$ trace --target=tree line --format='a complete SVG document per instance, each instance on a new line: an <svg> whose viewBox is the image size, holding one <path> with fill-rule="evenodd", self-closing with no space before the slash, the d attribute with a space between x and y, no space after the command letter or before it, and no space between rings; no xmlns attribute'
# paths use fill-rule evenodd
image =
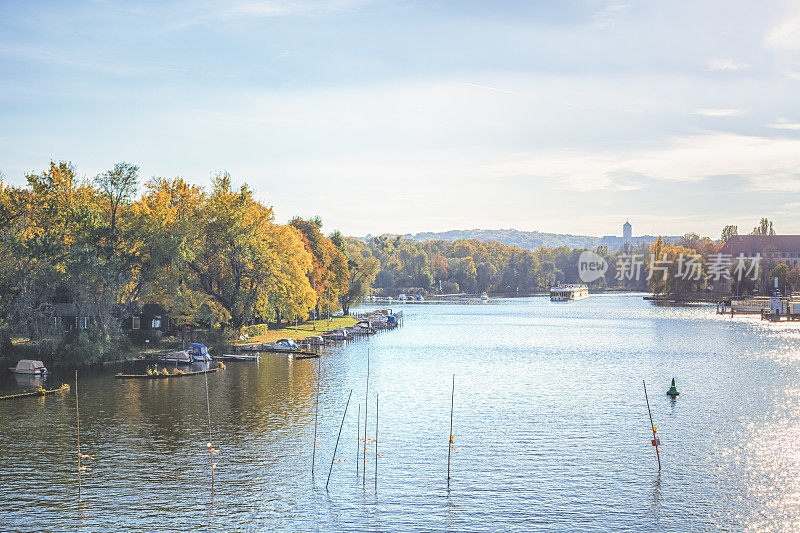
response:
<svg viewBox="0 0 800 533"><path fill-rule="evenodd" d="M26 176L26 186L0 185L0 350L9 350L11 336L29 338L41 355L59 362L91 362L101 360L130 341L121 324L148 303L162 307L176 329L217 331L222 339L235 339L246 325L267 323L274 324L339 311L346 313L367 295L478 293L521 295L547 290L558 283L579 283L578 258L585 249L562 246L529 250L492 241L486 242L473 239L416 241L401 236L385 235L363 241L345 237L337 230L325 236L321 218L295 218L285 224L276 223L272 208L257 200L248 185L234 186L229 174L217 174L206 189L180 179L152 178L139 190L139 168L123 162L91 179L80 179L71 164L54 162L43 172ZM682 254L699 254L702 272L707 274L709 257L720 250L721 242L689 233L677 242L628 245L613 253L601 246L593 249L611 268L590 287L680 294L706 289L706 282L676 279L620 278L614 266L624 257L634 255L676 258ZM70 305L76 317L86 317L86 322L63 328L59 305ZM800 282L800 272L776 264L783 283ZM774 234L772 223L764 218L753 233ZM737 234L734 225L723 229L723 239ZM735 290L745 292L755 287L737 286Z"/></svg>
<svg viewBox="0 0 800 533"><path fill-rule="evenodd" d="M26 176L27 186L0 185L0 329L6 349L12 336L25 337L36 343L42 355L58 361L92 362L103 358L128 340L121 325L146 303L160 305L178 329L215 329L226 338L235 337L244 325L307 318L312 312L331 312L364 296L372 282L369 260L350 250L347 242L339 232L324 236L321 219L293 219L287 224L276 223L272 208L256 200L249 186L234 187L230 175L218 174L207 190L180 179L151 178L138 192L138 167L124 162L92 179L80 179L69 163L52 163L46 171ZM76 316L88 318L77 327L63 327L58 305L69 304Z"/></svg>

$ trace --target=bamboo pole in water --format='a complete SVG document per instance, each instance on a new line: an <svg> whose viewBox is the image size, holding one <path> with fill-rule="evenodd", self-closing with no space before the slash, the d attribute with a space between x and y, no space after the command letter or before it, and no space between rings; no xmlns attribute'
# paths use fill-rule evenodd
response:
<svg viewBox="0 0 800 533"><path fill-rule="evenodd" d="M80 434L80 420L79 409L78 386L78 371L76 368L75 373L75 386L76 408L77 432L77 463L78 485L78 498L80 501L81 495L81 457Z"/></svg>
<svg viewBox="0 0 800 533"><path fill-rule="evenodd" d="M205 390L207 402L207 407L208 425L209 435L208 448L210 456L211 476L211 487L213 493L214 487L214 452L212 436L212 430L210 410L210 404L208 388L207 377L207 373L204 373L205 383Z"/></svg>
<svg viewBox="0 0 800 533"><path fill-rule="evenodd" d="M453 419L454 397L455 374L453 374L451 398L451 407L450 426L450 430L448 448L448 459L447 476L448 486L449 488L450 472L450 462L451 452L453 441Z"/></svg>
<svg viewBox="0 0 800 533"><path fill-rule="evenodd" d="M367 438L367 421L368 403L369 381L370 360L369 355L369 347L367 353L367 372L366 381L365 404L364 445L363 449L362 466L362 486L365 485L366 456Z"/></svg>
<svg viewBox="0 0 800 533"><path fill-rule="evenodd" d="M357 461L356 463L357 467L356 480L359 472L359 465L361 449L360 448L361 433L360 424L360 413L361 407L359 403L357 419L357 434L356 457Z"/></svg>
<svg viewBox="0 0 800 533"><path fill-rule="evenodd" d="M326 489L327 491L333 465L338 447L338 443L340 438L343 425L349 404L352 394L352 389L351 389L346 405L345 411L344 411L335 447L330 466L329 473L326 483Z"/></svg>
<svg viewBox="0 0 800 533"><path fill-rule="evenodd" d="M376 411L375 416L376 416L375 439L375 479L374 484L375 486L375 490L377 490L377 481L378 459L378 409L379 403L378 405L379 397L377 392L376 395Z"/></svg>
<svg viewBox="0 0 800 533"><path fill-rule="evenodd" d="M312 457L312 479L314 475L315 459L315 455L317 444L317 426L318 416L319 394L320 382L321 364L318 359L318 367L317 369L318 375L316 391L314 430L314 435Z"/></svg>
<svg viewBox="0 0 800 533"><path fill-rule="evenodd" d="M644 391L650 420L651 424L651 428L653 435L653 439L652 443L655 448L656 453L657 457L659 473L661 469L660 456L658 446L658 439L656 433L656 429L654 425L648 397L646 389L646 384L644 380L643 381Z"/></svg>

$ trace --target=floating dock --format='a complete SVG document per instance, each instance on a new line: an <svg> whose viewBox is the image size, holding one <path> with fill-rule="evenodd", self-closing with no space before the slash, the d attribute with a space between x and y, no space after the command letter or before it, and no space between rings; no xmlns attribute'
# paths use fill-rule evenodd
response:
<svg viewBox="0 0 800 533"><path fill-rule="evenodd" d="M20 398L42 396L59 392L65 392L70 390L70 386L67 384L63 384L62 386L56 389L47 390L40 387L40 388L36 390L31 392L8 395L4 396L0 396L0 400L4 400Z"/></svg>
<svg viewBox="0 0 800 533"><path fill-rule="evenodd" d="M225 369L225 365L221 364L218 367L197 371L184 372L179 370L173 373L169 372L168 370L160 371L156 371L151 373L139 374L129 374L119 373L115 375L115 378L120 379L163 379L197 375L217 372Z"/></svg>

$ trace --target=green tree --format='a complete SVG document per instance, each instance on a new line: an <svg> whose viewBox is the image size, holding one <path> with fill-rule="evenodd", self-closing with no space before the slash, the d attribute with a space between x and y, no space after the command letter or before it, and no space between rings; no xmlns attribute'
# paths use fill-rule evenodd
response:
<svg viewBox="0 0 800 533"><path fill-rule="evenodd" d="M738 226L734 225L726 225L723 229L721 235L721 242L724 243L728 241L732 236L738 235Z"/></svg>
<svg viewBox="0 0 800 533"><path fill-rule="evenodd" d="M774 235L776 234L773 228L773 223L766 218L761 218L759 225L755 227L751 233L751 235L761 235L763 236Z"/></svg>
<svg viewBox="0 0 800 533"><path fill-rule="evenodd" d="M380 268L380 263L371 253L368 247L359 241L352 239L346 239L347 253L348 282L347 289L340 296L343 313L348 315L352 306L368 295L372 285Z"/></svg>

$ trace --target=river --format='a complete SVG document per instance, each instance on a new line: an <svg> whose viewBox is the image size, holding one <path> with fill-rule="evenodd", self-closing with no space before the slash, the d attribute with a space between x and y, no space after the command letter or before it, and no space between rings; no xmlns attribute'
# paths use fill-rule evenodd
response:
<svg viewBox="0 0 800 533"><path fill-rule="evenodd" d="M225 371L207 375L214 444L220 451L212 490L207 449L208 425L203 375L166 380L115 380L113 368L80 370L81 445L92 456L77 500L75 390L64 394L0 402L0 528L4 531L98 531L124 528L131 531L215 531L283 529L309 531L460 531L755 530L799 530L800 522L800 324L770 324L753 317L717 316L712 306L658 306L635 294L600 294L579 302L553 303L544 298L502 299L461 304L405 304L403 327L326 349L321 359L295 360L282 354L263 358L262 363L229 362ZM368 353L369 379L366 477L356 473L358 411L363 425ZM647 381L653 418L660 437L662 470L658 471L641 380ZM0 395L30 389L31 379L9 374L0 376ZM452 378L455 382L451 476L448 489L447 462ZM347 398L352 393L327 491L325 485ZM320 379L315 474L311 472L317 383ZM53 372L44 384L51 389L72 379L70 373ZM378 470L375 484L375 397L378 401ZM674 402L664 394L674 376L681 394Z"/></svg>

